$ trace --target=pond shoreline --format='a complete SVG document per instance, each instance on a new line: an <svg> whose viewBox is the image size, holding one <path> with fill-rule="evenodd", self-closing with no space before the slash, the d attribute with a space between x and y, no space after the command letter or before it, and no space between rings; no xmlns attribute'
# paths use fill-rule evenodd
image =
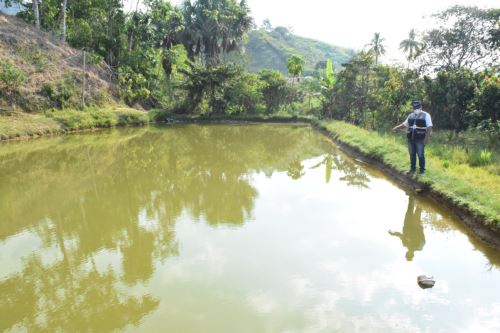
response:
<svg viewBox="0 0 500 333"><path fill-rule="evenodd" d="M334 142L344 151L349 155L358 159L381 170L399 184L418 194L427 196L444 206L463 223L472 234L477 238L490 246L500 249L500 229L492 223L487 223L486 217L464 205L457 202L445 194L432 188L432 184L424 183L413 177L409 176L384 162L381 158L375 157L363 152L354 145L344 141L339 138L337 133L326 127L323 122L312 118L302 117L253 116L249 117L222 117L218 116L206 117L174 116L171 118L158 118L150 122L150 124L155 124L210 123L246 123L250 122L263 123L300 123L309 125L314 129L320 132ZM0 142L27 140L42 137L97 131L108 128L147 125L148 123L129 123L127 124L117 124L113 126L100 126L87 128L71 129L62 129L58 131L46 133L38 133L30 135L18 136L6 139L0 138Z"/></svg>
<svg viewBox="0 0 500 333"><path fill-rule="evenodd" d="M468 208L458 204L443 194L435 190L428 184L422 182L401 172L377 159L369 156L358 149L337 139L336 135L321 125L312 123L312 127L319 131L328 137L340 147L347 154L381 170L399 184L419 195L427 196L441 205L445 207L459 220L467 227L476 238L495 248L500 249L500 230L493 226L485 224L483 217L479 216Z"/></svg>

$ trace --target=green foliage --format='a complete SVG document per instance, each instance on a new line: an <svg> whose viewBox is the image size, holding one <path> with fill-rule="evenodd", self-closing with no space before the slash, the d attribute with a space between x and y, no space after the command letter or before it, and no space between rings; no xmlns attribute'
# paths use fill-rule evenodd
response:
<svg viewBox="0 0 500 333"><path fill-rule="evenodd" d="M341 70L337 76L337 81L333 89L326 89L324 92L324 99L323 116L344 120L358 124L365 124L369 114L374 110L378 96L372 92L373 85L369 83L375 79L373 68L374 62L370 53L361 53L352 58L350 62L343 65L343 70Z"/></svg>
<svg viewBox="0 0 500 333"><path fill-rule="evenodd" d="M476 99L475 103L477 108L481 111L481 118L494 124L499 121L500 111L500 76L496 73L491 74L485 73L480 74L481 80L477 90Z"/></svg>
<svg viewBox="0 0 500 333"><path fill-rule="evenodd" d="M259 74L260 79L263 84L262 89L262 93L267 113L276 113L283 107L291 102L289 98L291 94L289 85L288 85L286 80L279 71L275 70L262 70Z"/></svg>
<svg viewBox="0 0 500 333"><path fill-rule="evenodd" d="M371 41L367 46L369 46L369 50L368 52L372 53L375 57L375 64L378 64L378 60L380 56L385 54L386 52L385 47L382 43L386 40L385 39L380 37L380 33L376 32L374 35L373 39Z"/></svg>
<svg viewBox="0 0 500 333"><path fill-rule="evenodd" d="M4 90L8 92L13 92L17 90L25 81L26 83L27 78L23 71L18 68L10 62L0 60L0 82Z"/></svg>
<svg viewBox="0 0 500 333"><path fill-rule="evenodd" d="M227 104L225 108L227 114L253 114L262 112L265 107L263 103L263 92L262 92L264 84L260 79L258 75L242 71L241 74L234 78L225 91L224 98Z"/></svg>
<svg viewBox="0 0 500 333"><path fill-rule="evenodd" d="M300 55L294 54L287 61L287 65L288 73L295 77L300 77L304 69L305 61Z"/></svg>
<svg viewBox="0 0 500 333"><path fill-rule="evenodd" d="M426 94L427 100L431 106L432 110L432 114L439 127L445 129L465 130L468 126L466 119L467 113L473 102L477 85L475 76L473 72L467 69L456 69L458 70L440 71L435 79L425 78Z"/></svg>
<svg viewBox="0 0 500 333"><path fill-rule="evenodd" d="M88 108L82 111L72 110L52 110L45 113L47 117L54 120L63 126L67 130L78 130L102 127L111 127L119 125L123 125L144 124L149 122L149 118L146 113L140 111L123 108L103 108Z"/></svg>
<svg viewBox="0 0 500 333"><path fill-rule="evenodd" d="M484 120L479 124L478 128L488 140L488 145L491 147L500 147L500 122L492 122L489 120Z"/></svg>
<svg viewBox="0 0 500 333"><path fill-rule="evenodd" d="M46 83L42 88L42 93L48 98L52 105L52 107L60 108L64 108L70 106L76 106L70 101L76 94L77 89L73 80L69 77L68 77L60 82L56 82Z"/></svg>
<svg viewBox="0 0 500 333"><path fill-rule="evenodd" d="M492 160L492 152L484 149L479 151L475 151L469 155L469 159L468 162L470 166L475 167L480 166L484 166L490 164Z"/></svg>
<svg viewBox="0 0 500 333"><path fill-rule="evenodd" d="M334 70L332 61L329 59L328 58L326 62L325 73L324 83L326 89L332 89L335 83L335 81Z"/></svg>
<svg viewBox="0 0 500 333"><path fill-rule="evenodd" d="M119 90L121 98L128 104L132 105L139 102L145 101L149 97L151 93L147 86L147 81L145 77L140 73L136 73L128 66L122 66L119 70L120 75L119 80Z"/></svg>
<svg viewBox="0 0 500 333"><path fill-rule="evenodd" d="M199 64L191 63L188 70L183 70L182 73L189 79L180 87L187 92L186 105L183 112L188 112L194 110L200 113L213 114L225 114L227 107L227 102L224 98L227 90L233 80L241 74L242 68L232 64L223 64L215 66L205 67Z"/></svg>
<svg viewBox="0 0 500 333"><path fill-rule="evenodd" d="M179 40L185 47L191 60L195 60L199 59L205 62L209 65L217 65L221 63L221 56L233 51L237 51L244 36L251 28L253 24L250 15L250 10L245 1L227 0L185 0L182 7L183 22L185 28L179 36Z"/></svg>

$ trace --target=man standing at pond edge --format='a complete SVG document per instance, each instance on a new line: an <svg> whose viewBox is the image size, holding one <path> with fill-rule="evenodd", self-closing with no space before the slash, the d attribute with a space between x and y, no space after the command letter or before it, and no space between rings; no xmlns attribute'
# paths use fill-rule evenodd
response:
<svg viewBox="0 0 500 333"><path fill-rule="evenodd" d="M403 123L393 128L393 131L403 127L407 127L408 148L410 159L411 168L409 173L414 173L416 170L416 158L418 155L419 165L419 173L424 174L426 169L425 166L425 156L424 154L425 146L429 141L433 126L430 114L422 110L422 103L419 101L414 101L412 104L414 110Z"/></svg>

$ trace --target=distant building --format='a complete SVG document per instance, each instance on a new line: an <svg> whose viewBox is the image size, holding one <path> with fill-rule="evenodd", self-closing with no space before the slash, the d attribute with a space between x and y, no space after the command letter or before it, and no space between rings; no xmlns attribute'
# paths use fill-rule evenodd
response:
<svg viewBox="0 0 500 333"><path fill-rule="evenodd" d="M287 80L289 84L302 83L303 83L304 79L303 77L288 77Z"/></svg>

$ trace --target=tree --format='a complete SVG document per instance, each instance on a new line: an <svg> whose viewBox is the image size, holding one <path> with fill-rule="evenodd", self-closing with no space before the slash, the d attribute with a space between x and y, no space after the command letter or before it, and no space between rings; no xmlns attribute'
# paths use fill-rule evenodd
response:
<svg viewBox="0 0 500 333"><path fill-rule="evenodd" d="M409 33L409 35L407 39L403 40L400 44L400 45L399 49L408 55L407 56L408 64L419 56L421 52L424 44L416 40L416 34L414 29L412 29Z"/></svg>
<svg viewBox="0 0 500 333"><path fill-rule="evenodd" d="M373 53L375 57L375 64L379 64L378 63L379 56L384 55L386 52L383 42L385 41L385 39L380 37L380 33L376 32L373 38L369 44L366 45L370 47L369 52Z"/></svg>
<svg viewBox="0 0 500 333"><path fill-rule="evenodd" d="M331 60L329 58L326 62L325 75L324 84L325 82L325 87L328 89L332 89L335 82L334 71L333 64Z"/></svg>
<svg viewBox="0 0 500 333"><path fill-rule="evenodd" d="M288 73L290 74L295 78L300 77L304 69L305 61L300 55L294 54L288 59L287 64Z"/></svg>
<svg viewBox="0 0 500 333"><path fill-rule="evenodd" d="M374 73L373 68L374 60L371 52L360 52L350 60L350 62L342 65L343 69L337 74L337 79L332 89L325 89L323 93L324 97L323 113L327 117L332 117L336 119L343 120L359 125L366 125L367 115L378 107L376 94L373 93L374 81Z"/></svg>
<svg viewBox="0 0 500 333"><path fill-rule="evenodd" d="M161 50L161 61L162 67L167 77L170 78L176 64L177 49L174 49L175 45L179 44L178 37L184 30L185 28L181 11L175 8L168 2L161 0L148 0L147 3L151 12L145 15L149 16L146 22L151 24L149 36L154 43L153 47L159 47Z"/></svg>
<svg viewBox="0 0 500 333"><path fill-rule="evenodd" d="M455 6L433 15L440 24L439 28L429 30L424 34L423 41L425 45L422 52L421 65L424 70L454 70L464 68L475 70L498 64L500 57L500 43L498 37L500 33L499 25L500 15L500 9L482 9L475 7Z"/></svg>
<svg viewBox="0 0 500 333"><path fill-rule="evenodd" d="M439 71L435 80L425 76L425 79L427 100L433 113L433 120L442 128L458 131L466 130L469 125L466 118L467 113L472 107L477 87L476 79L474 73L469 69L463 68L453 70Z"/></svg>
<svg viewBox="0 0 500 333"><path fill-rule="evenodd" d="M287 82L279 71L275 70L266 69L259 72L260 79L263 83L262 91L264 100L266 107L266 111L269 113L274 113L278 111L287 101Z"/></svg>
<svg viewBox="0 0 500 333"><path fill-rule="evenodd" d="M479 109L481 113L483 119L495 124L498 122L500 115L500 77L497 72L491 74L487 73L485 74L481 74L482 78L476 96L476 100L475 104Z"/></svg>
<svg viewBox="0 0 500 333"><path fill-rule="evenodd" d="M262 24L262 28L267 31L270 32L273 30L272 24L271 24L270 20L266 18L266 19L263 20Z"/></svg>
<svg viewBox="0 0 500 333"><path fill-rule="evenodd" d="M180 41L186 48L189 57L193 60L200 60L211 66L220 64L223 56L232 51L238 51L242 40L244 36L253 26L250 10L245 0L238 2L235 0L186 0L183 4L181 11L183 16L185 28L180 35Z"/></svg>
<svg viewBox="0 0 500 333"><path fill-rule="evenodd" d="M224 98L225 91L233 79L241 74L242 69L236 65L230 64L224 64L206 67L195 63L191 63L188 70L180 70L188 78L181 87L187 92L186 105L184 112L189 112L196 109L200 109L201 113L224 113L226 110L226 102ZM208 108L203 109L203 102L206 102Z"/></svg>
<svg viewBox="0 0 500 333"><path fill-rule="evenodd" d="M67 4L67 0L62 0L61 15L61 39L64 43L66 40L66 32L67 28L66 23L66 14Z"/></svg>

